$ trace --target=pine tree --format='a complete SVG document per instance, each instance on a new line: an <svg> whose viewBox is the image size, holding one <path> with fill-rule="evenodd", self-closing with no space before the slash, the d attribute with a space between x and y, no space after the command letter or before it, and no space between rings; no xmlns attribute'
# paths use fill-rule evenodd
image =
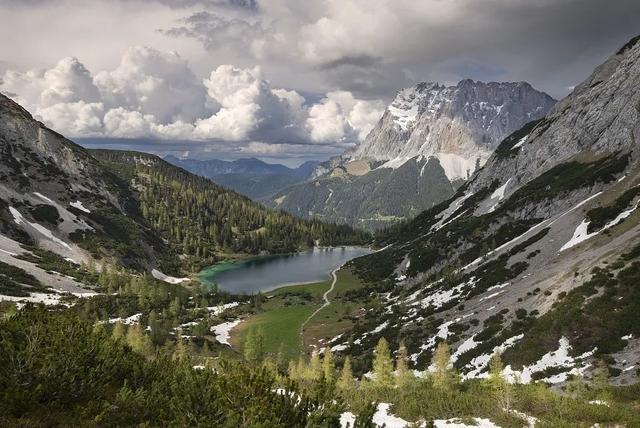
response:
<svg viewBox="0 0 640 428"><path fill-rule="evenodd" d="M451 358L449 346L446 342L440 342L437 347L432 359L432 363L433 371L432 376L434 387L444 390L451 390L456 382L456 376L455 372L451 366L450 361Z"/></svg>
<svg viewBox="0 0 640 428"><path fill-rule="evenodd" d="M330 384L335 381L335 365L333 355L331 349L327 346L325 349L323 359L323 372L325 381Z"/></svg>
<svg viewBox="0 0 640 428"><path fill-rule="evenodd" d="M301 378L300 374L298 373L296 361L295 363L293 360L290 360L288 366L288 371L287 369L288 376L291 380L295 381L299 381Z"/></svg>
<svg viewBox="0 0 640 428"><path fill-rule="evenodd" d="M495 352L492 356L489 365L489 375L488 382L493 391L499 406L498 408L510 413L513 392L513 388L511 384L507 382L502 373L504 366L499 352Z"/></svg>
<svg viewBox="0 0 640 428"><path fill-rule="evenodd" d="M344 393L349 394L355 390L355 386L352 369L350 357L346 355L341 372L336 384L337 388Z"/></svg>
<svg viewBox="0 0 640 428"><path fill-rule="evenodd" d="M112 333L112 336L114 340L120 340L125 338L126 332L126 326L122 323L118 321L114 325Z"/></svg>
<svg viewBox="0 0 640 428"><path fill-rule="evenodd" d="M495 388L501 386L505 381L502 375L503 365L500 354L499 352L495 352L492 356L489 363L489 376L488 380L489 384Z"/></svg>
<svg viewBox="0 0 640 428"><path fill-rule="evenodd" d="M586 384L584 380L584 376L581 374L576 374L571 378L567 384L565 389L568 394L574 398L579 399L584 398L587 390Z"/></svg>
<svg viewBox="0 0 640 428"><path fill-rule="evenodd" d="M153 345L149 337L143 332L142 327L138 324L129 327L127 332L126 339L127 344L135 351L145 356L151 356L153 349Z"/></svg>
<svg viewBox="0 0 640 428"><path fill-rule="evenodd" d="M264 358L264 336L261 329L251 328L247 334L244 345L243 353L244 353L245 360L254 364L258 364L262 362Z"/></svg>
<svg viewBox="0 0 640 428"><path fill-rule="evenodd" d="M306 378L310 380L316 381L320 379L322 376L323 371L322 364L320 357L318 352L314 351L312 354L307 371Z"/></svg>
<svg viewBox="0 0 640 428"><path fill-rule="evenodd" d="M177 360L182 360L188 358L189 353L187 345L184 340L182 336L182 330L178 329L176 332L176 342L175 347L172 354L172 359Z"/></svg>
<svg viewBox="0 0 640 428"><path fill-rule="evenodd" d="M281 372L285 371L287 362L285 356L285 350L284 343L280 343L277 354L276 355L275 361L278 371Z"/></svg>
<svg viewBox="0 0 640 428"><path fill-rule="evenodd" d="M373 381L376 386L384 388L393 386L394 382L393 375L393 363L390 354L389 348L386 340L383 336L379 341L374 351L373 368L373 374L374 378Z"/></svg>
<svg viewBox="0 0 640 428"><path fill-rule="evenodd" d="M400 387L405 387L409 385L415 378L415 377L412 371L409 367L409 362L407 349L403 342L401 342L398 350L398 354L396 359L396 363L397 385Z"/></svg>
<svg viewBox="0 0 640 428"><path fill-rule="evenodd" d="M607 363L603 360L599 360L595 369L593 372L592 379L591 388L596 392L596 396L599 400L606 401L611 399L611 395L609 392L609 380L610 376L609 369Z"/></svg>

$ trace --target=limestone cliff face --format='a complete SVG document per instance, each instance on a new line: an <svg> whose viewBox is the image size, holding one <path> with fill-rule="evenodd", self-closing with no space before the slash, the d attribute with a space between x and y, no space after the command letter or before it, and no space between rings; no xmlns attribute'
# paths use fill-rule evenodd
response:
<svg viewBox="0 0 640 428"><path fill-rule="evenodd" d="M559 102L539 124L503 143L471 184L471 190L479 189L498 179L503 184L510 178L509 183L505 190L505 198L540 174L580 154L584 157L595 157L617 152L626 152L636 148L640 138L640 57L640 42L632 41L601 65L567 97Z"/></svg>
<svg viewBox="0 0 640 428"><path fill-rule="evenodd" d="M423 83L399 91L379 122L363 143L344 156L348 159L368 159L378 161L389 161L381 167L395 167L414 156L437 157L450 180L466 179L485 162L502 139L528 122L541 118L551 109L555 102L550 96L534 89L527 83L489 83L477 82L466 79L453 86L446 86L435 83Z"/></svg>

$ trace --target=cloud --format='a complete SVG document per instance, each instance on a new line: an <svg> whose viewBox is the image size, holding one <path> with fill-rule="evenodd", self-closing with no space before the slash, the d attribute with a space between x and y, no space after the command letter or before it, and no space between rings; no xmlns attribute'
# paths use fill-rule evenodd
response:
<svg viewBox="0 0 640 428"><path fill-rule="evenodd" d="M137 46L128 49L124 54L117 68L111 72L103 71L96 75L95 82L108 105L124 107L133 111L139 111L153 115L158 122L164 124L180 121L192 121L207 114L206 98L202 84L182 58L175 52L162 52L146 47Z"/></svg>
<svg viewBox="0 0 640 428"><path fill-rule="evenodd" d="M115 138L239 142L247 148L269 147L280 144L308 145L313 144L339 145L350 144L363 139L384 111L381 102L356 99L351 93L343 91L329 93L317 103L309 104L297 91L272 87L259 67L241 68L230 65L220 65L203 80L198 79L185 61L176 52L165 52L141 46L128 48L114 70L98 72L95 76L76 58L64 58L50 69L21 72L9 70L3 74L0 90L12 96L52 128L70 137L104 137ZM249 145L250 141L267 146Z"/></svg>
<svg viewBox="0 0 640 428"><path fill-rule="evenodd" d="M53 68L46 70L40 70L36 69L23 73L11 70L6 71L2 79L2 90L16 94L19 102L30 108L38 107L45 108L53 106L59 103L69 103L83 101L91 103L99 101L100 97L98 89L94 84L89 71L75 58L70 57L60 60Z"/></svg>
<svg viewBox="0 0 640 428"><path fill-rule="evenodd" d="M394 91L409 84L407 72L419 80L437 80L447 84L467 77L482 80L526 80L556 96L566 95L566 88L582 78L616 48L638 32L637 23L640 18L640 3L635 0L620 0L604 9L600 0L541 0L534 2L506 0L423 0L324 0L320 2L301 2L294 0L265 0L260 3L260 13L251 17L233 18L233 26L240 28L253 28L261 31L248 31L236 40L238 57L259 59L265 70L278 69L285 79L295 78L296 73L306 77L308 82L323 82L325 90L343 89L368 97L392 95ZM193 25L180 35L198 40L212 53L224 50L226 35L221 29L223 18L211 13L201 16L197 26ZM289 73L279 66L286 63Z"/></svg>
<svg viewBox="0 0 640 428"><path fill-rule="evenodd" d="M95 136L102 135L103 131L103 125L102 118L104 114L104 107L102 103L98 102L87 102L82 100L74 102L57 103L46 107L38 108L35 113L43 122L56 125L56 130L64 130L69 135Z"/></svg>
<svg viewBox="0 0 640 428"><path fill-rule="evenodd" d="M201 11L193 14L182 19L178 20L178 25L166 30L161 29L159 30L162 34L176 38L181 37L192 38L200 42L207 50L214 51L222 49L231 49L243 51L247 51L255 40L264 36L265 30L259 22L253 23L240 18L227 18L208 11Z"/></svg>
<svg viewBox="0 0 640 428"><path fill-rule="evenodd" d="M319 103L310 108L307 126L312 140L317 142L328 141L336 141L345 142L363 140L379 119L384 111L384 106L381 101L369 102L355 99L350 92L343 91L329 92L326 97Z"/></svg>

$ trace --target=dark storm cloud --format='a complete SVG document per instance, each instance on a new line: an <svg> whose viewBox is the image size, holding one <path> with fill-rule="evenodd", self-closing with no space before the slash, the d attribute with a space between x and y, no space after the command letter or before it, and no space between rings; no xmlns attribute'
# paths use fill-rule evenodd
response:
<svg viewBox="0 0 640 428"><path fill-rule="evenodd" d="M254 11L259 9L258 0L116 0L123 2L154 3L165 5L173 9L178 9L196 6L213 7L225 7L242 9ZM36 6L46 4L64 3L63 1L57 0L0 0L0 5L29 6ZM91 0L87 0L88 4Z"/></svg>
<svg viewBox="0 0 640 428"><path fill-rule="evenodd" d="M320 69L330 70L333 69L346 66L350 66L362 68L367 68L375 66L382 61L382 58L372 56L365 54L350 56L345 56L328 62L320 65Z"/></svg>
<svg viewBox="0 0 640 428"><path fill-rule="evenodd" d="M172 8L182 8L195 6L216 7L229 7L255 11L258 10L258 4L257 0L127 0L130 1L144 1L161 3Z"/></svg>
<svg viewBox="0 0 640 428"><path fill-rule="evenodd" d="M215 50L222 45L242 49L246 49L251 41L263 34L264 31L259 23L254 24L242 19L236 18L226 18L216 14L206 11L202 11L193 14L183 19L179 20L179 25L166 30L160 29L159 31L167 36L176 37L184 37L196 39L208 50Z"/></svg>

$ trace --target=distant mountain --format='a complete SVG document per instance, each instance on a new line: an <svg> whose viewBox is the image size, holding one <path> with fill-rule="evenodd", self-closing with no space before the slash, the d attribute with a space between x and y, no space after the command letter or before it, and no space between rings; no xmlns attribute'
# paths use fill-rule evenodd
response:
<svg viewBox="0 0 640 428"><path fill-rule="evenodd" d="M502 139L528 122L543 117L556 102L553 98L532 88L528 83L487 83L464 80L453 86L446 86L435 83L422 83L399 91L378 123L361 144L341 156L317 166L312 175L314 180L282 190L265 202L270 205L296 214L344 222L348 224L374 228L382 227L401 219L406 219L446 199L486 161ZM393 202L375 201L376 196L393 188ZM420 172L409 179L407 172L412 169L411 165L420 165ZM328 191L332 190L332 204L325 207ZM366 182L367 194L356 194Z"/></svg>
<svg viewBox="0 0 640 428"><path fill-rule="evenodd" d="M359 308L365 300L371 309L350 330L336 336L332 346L359 364L367 362L378 339L385 336L393 350L401 341L408 347L412 366L427 366L439 341L448 343L452 351L451 361L465 378L485 377L491 355L500 352L506 365L504 374L512 380L526 383L538 380L553 384L563 383L578 374L590 379L599 360L605 363L615 384L629 384L638 381L640 358L640 287L640 90L640 36L629 42L541 119L529 123L503 140L480 171L448 200L418 215L413 221L389 230L378 242L385 250L354 260L350 266L368 285L353 306Z"/></svg>
<svg viewBox="0 0 640 428"><path fill-rule="evenodd" d="M447 178L443 169L435 159L423 157L415 157L396 168L378 168L361 175L353 171L355 162L344 168L340 167L334 168L331 174L286 189L278 193L266 202L275 208L281 209L299 216L346 224L368 229L377 229L411 216L417 215L421 211L434 205L436 201L452 196L455 192L455 188Z"/></svg>
<svg viewBox="0 0 640 428"><path fill-rule="evenodd" d="M269 197L281 190L307 180L320 162L314 161L308 161L302 164L297 168L290 168L284 165L267 163L254 158L240 159L232 161L216 160L218 159L206 160L182 159L172 156L165 156L165 160L190 172L210 179L221 186L231 189L256 200Z"/></svg>

